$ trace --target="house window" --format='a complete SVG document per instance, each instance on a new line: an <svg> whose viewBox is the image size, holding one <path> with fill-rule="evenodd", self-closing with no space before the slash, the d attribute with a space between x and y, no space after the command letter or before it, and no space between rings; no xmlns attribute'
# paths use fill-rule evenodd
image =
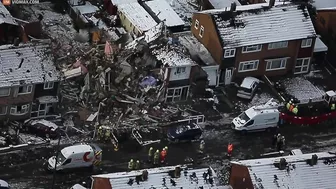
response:
<svg viewBox="0 0 336 189"><path fill-rule="evenodd" d="M309 69L310 58L299 58L301 59L297 59L295 66L295 68L294 73L297 74L303 73L307 73Z"/></svg>
<svg viewBox="0 0 336 189"><path fill-rule="evenodd" d="M195 22L195 26L194 24L195 29L198 29L199 27L199 22L196 18Z"/></svg>
<svg viewBox="0 0 336 189"><path fill-rule="evenodd" d="M303 41L302 39L301 46L303 48L311 47L312 43L312 39L304 39Z"/></svg>
<svg viewBox="0 0 336 189"><path fill-rule="evenodd" d="M176 68L177 70L176 69L176 74L181 74L186 72L186 67L180 67Z"/></svg>
<svg viewBox="0 0 336 189"><path fill-rule="evenodd" d="M238 72L242 72L253 71L258 69L259 61L260 60L254 60L252 61L240 62L239 65Z"/></svg>
<svg viewBox="0 0 336 189"><path fill-rule="evenodd" d="M0 115L6 115L7 113L7 106L0 106Z"/></svg>
<svg viewBox="0 0 336 189"><path fill-rule="evenodd" d="M0 91L0 97L3 97L11 95L10 94L11 89L9 88L1 88Z"/></svg>
<svg viewBox="0 0 336 189"><path fill-rule="evenodd" d="M31 85L27 85L25 86L20 86L19 89L18 94L28 94L32 92L32 90L33 86Z"/></svg>
<svg viewBox="0 0 336 189"><path fill-rule="evenodd" d="M189 91L189 87L180 87L178 88L169 88L167 91L166 100L167 102L171 102L183 100L182 91L183 90L186 96L187 94L188 89Z"/></svg>
<svg viewBox="0 0 336 189"><path fill-rule="evenodd" d="M24 105L12 106L10 110L10 114L13 115L23 115L29 112L29 104Z"/></svg>
<svg viewBox="0 0 336 189"><path fill-rule="evenodd" d="M44 83L44 89L53 89L54 85L54 82L48 82Z"/></svg>
<svg viewBox="0 0 336 189"><path fill-rule="evenodd" d="M199 34L199 35L202 39L204 32L204 28L205 27L201 26Z"/></svg>
<svg viewBox="0 0 336 189"><path fill-rule="evenodd" d="M280 42L271 43L268 45L268 49L274 49L287 48L288 46L288 41L284 41Z"/></svg>
<svg viewBox="0 0 336 189"><path fill-rule="evenodd" d="M235 49L229 49L225 50L224 54L224 58L228 58L236 56L235 55Z"/></svg>
<svg viewBox="0 0 336 189"><path fill-rule="evenodd" d="M262 45L252 45L250 46L246 46L242 48L242 53L246 53L255 52L261 51L262 47Z"/></svg>
<svg viewBox="0 0 336 189"><path fill-rule="evenodd" d="M275 70L285 69L286 67L287 58L281 58L283 59L279 59L267 60L266 71L270 71Z"/></svg>

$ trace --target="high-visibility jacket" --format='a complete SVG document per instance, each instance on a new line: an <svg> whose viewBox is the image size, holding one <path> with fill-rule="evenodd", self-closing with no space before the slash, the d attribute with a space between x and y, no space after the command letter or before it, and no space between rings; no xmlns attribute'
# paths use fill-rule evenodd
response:
<svg viewBox="0 0 336 189"><path fill-rule="evenodd" d="M107 137L110 137L110 131L108 129L105 133L106 138Z"/></svg>
<svg viewBox="0 0 336 189"><path fill-rule="evenodd" d="M155 152L154 155L154 159L159 159L160 152L159 154L159 152Z"/></svg>
<svg viewBox="0 0 336 189"><path fill-rule="evenodd" d="M148 152L148 156L153 156L153 150L155 149L151 148L150 148Z"/></svg>
<svg viewBox="0 0 336 189"><path fill-rule="evenodd" d="M289 103L287 103L286 106L287 110L289 110L291 104Z"/></svg>
<svg viewBox="0 0 336 189"><path fill-rule="evenodd" d="M298 108L296 107L295 106L292 110L293 113L296 114L298 113Z"/></svg>
<svg viewBox="0 0 336 189"><path fill-rule="evenodd" d="M128 164L128 168L131 170L134 169L134 161L130 161Z"/></svg>
<svg viewBox="0 0 336 189"><path fill-rule="evenodd" d="M229 144L228 146L228 150L227 148L229 154L231 154L233 150L233 144Z"/></svg>
<svg viewBox="0 0 336 189"><path fill-rule="evenodd" d="M331 110L334 111L336 108L335 104L332 104L331 106Z"/></svg>
<svg viewBox="0 0 336 189"><path fill-rule="evenodd" d="M135 164L135 169L140 169L140 162L138 160Z"/></svg>

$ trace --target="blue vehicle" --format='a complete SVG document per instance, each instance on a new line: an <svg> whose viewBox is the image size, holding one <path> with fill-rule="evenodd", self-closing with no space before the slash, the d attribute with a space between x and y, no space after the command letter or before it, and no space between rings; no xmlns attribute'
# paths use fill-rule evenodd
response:
<svg viewBox="0 0 336 189"><path fill-rule="evenodd" d="M186 142L200 139L201 136L203 131L202 130L196 123L188 123L190 124L183 125L176 127L168 129L168 131L167 135L168 141L177 143L178 142Z"/></svg>

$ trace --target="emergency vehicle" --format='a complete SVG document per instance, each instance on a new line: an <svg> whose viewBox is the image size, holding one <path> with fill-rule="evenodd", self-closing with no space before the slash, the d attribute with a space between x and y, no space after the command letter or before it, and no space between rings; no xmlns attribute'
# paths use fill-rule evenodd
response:
<svg viewBox="0 0 336 189"><path fill-rule="evenodd" d="M321 123L326 121L335 119L336 117L335 105L336 101L336 93L333 91L327 91L323 97L315 99L310 99L306 101L299 101L291 100L283 105L281 105L274 101L274 99L270 99L265 105L254 106L241 113L241 114L232 120L231 125L232 129L243 132L254 132L258 131L269 130L275 128L284 123L287 123L297 125L312 125Z"/></svg>
<svg viewBox="0 0 336 189"><path fill-rule="evenodd" d="M58 158L56 166L56 171L68 169L72 169L90 167L98 166L101 163L102 159L102 149L96 145L94 144L79 144L75 145L63 148L58 154ZM55 170L56 156L52 156L52 157L48 159L48 170Z"/></svg>

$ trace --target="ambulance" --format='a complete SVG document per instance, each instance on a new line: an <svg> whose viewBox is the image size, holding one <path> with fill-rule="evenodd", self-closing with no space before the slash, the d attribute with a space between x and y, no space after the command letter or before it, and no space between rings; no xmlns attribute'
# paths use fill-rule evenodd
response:
<svg viewBox="0 0 336 189"><path fill-rule="evenodd" d="M94 144L77 144L75 145L63 148L58 154L57 161L56 160L56 156L52 156L52 157L48 159L48 170L54 170L56 166L56 171L71 169L90 167L98 166L101 163L102 159L102 149L96 145Z"/></svg>

